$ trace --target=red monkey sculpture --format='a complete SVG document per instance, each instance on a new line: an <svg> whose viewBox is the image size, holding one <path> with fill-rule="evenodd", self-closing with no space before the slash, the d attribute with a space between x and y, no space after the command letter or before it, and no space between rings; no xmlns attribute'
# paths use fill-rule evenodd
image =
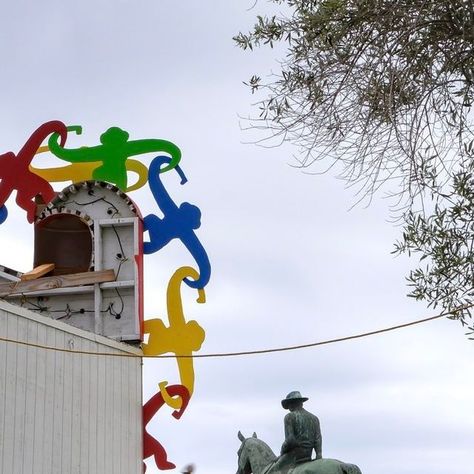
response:
<svg viewBox="0 0 474 474"><path fill-rule="evenodd" d="M65 124L59 121L49 121L40 126L30 137L16 156L13 152L8 152L0 155L0 207L4 205L6 201L10 196L13 190L17 190L16 199L17 204L27 212L27 216L28 222L32 223L35 218L36 206L34 199L37 195L41 195L46 204L53 199L56 194L50 184L45 180L29 170L29 166L42 142L51 134L56 132L60 134L62 147L65 144L67 136L67 130Z"/></svg>

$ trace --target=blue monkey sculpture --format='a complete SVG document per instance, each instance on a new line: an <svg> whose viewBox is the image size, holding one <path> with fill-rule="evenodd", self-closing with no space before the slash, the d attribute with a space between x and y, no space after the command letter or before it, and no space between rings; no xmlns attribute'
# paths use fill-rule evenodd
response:
<svg viewBox="0 0 474 474"><path fill-rule="evenodd" d="M199 289L204 288L210 279L211 269L209 259L205 250L194 231L201 226L201 210L196 206L185 201L178 206L171 198L162 182L161 175L161 166L170 163L171 158L164 156L156 156L149 166L148 181L150 189L158 206L163 214L162 219L151 213L144 218L144 232L148 231L149 241L144 243L144 254L150 254L159 250L176 238L182 242L194 258L199 268L199 277L196 281L185 277L186 284L192 288ZM182 186L188 181L179 165L174 168L180 177Z"/></svg>

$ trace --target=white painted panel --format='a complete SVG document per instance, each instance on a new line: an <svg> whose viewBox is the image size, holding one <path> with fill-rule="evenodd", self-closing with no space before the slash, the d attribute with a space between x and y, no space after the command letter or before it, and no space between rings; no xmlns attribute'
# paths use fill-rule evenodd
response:
<svg viewBox="0 0 474 474"><path fill-rule="evenodd" d="M0 381L6 381L7 361L7 344L0 343ZM3 416L0 416L0 446L4 446L6 442L6 434L5 436L6 424L5 415L3 412ZM7 314L0 311L0 337L7 337ZM0 383L0 410L2 410L2 403L5 404L6 396L6 383ZM0 472L3 472L4 461L3 450L0 448Z"/></svg>
<svg viewBox="0 0 474 474"><path fill-rule="evenodd" d="M142 432L141 359L137 357L118 357L72 354L31 347L0 341L0 473L17 474L142 474ZM80 330L0 301L0 336L67 349L100 352L106 354L129 353L140 354L139 350Z"/></svg>
<svg viewBox="0 0 474 474"><path fill-rule="evenodd" d="M46 359L47 355L44 351L37 351L35 359L37 364L36 369L36 381L34 406L31 410L34 414L34 425L33 429L34 439L33 466L40 466L40 472L44 462L44 446L43 441L46 435L44 430L46 414L46 402L48 384L46 379L47 373L46 367L47 367ZM38 344L43 345L47 344L48 327L43 325L37 324L38 330L36 340Z"/></svg>
<svg viewBox="0 0 474 474"><path fill-rule="evenodd" d="M36 405L36 389L38 382L36 350L35 348L29 347L25 349L26 355L26 383L25 406L24 441L23 447L24 449L22 468L20 472L27 473L33 472L33 458L35 447L35 431ZM39 327L37 323L27 320L27 341L38 341L38 331ZM31 410L26 408L31 406Z"/></svg>
<svg viewBox="0 0 474 474"><path fill-rule="evenodd" d="M4 385L6 389L3 404L4 413L0 417L4 419L4 441L2 445L2 450L3 464L1 472L13 472L14 458L15 454L14 449L15 445L14 441L15 433L14 413L15 409L16 384L17 352L18 347L10 344L6 346L6 377ZM6 337L16 337L18 334L17 328L18 324L18 319L13 319L6 315ZM0 409L2 409L2 404L0 404Z"/></svg>

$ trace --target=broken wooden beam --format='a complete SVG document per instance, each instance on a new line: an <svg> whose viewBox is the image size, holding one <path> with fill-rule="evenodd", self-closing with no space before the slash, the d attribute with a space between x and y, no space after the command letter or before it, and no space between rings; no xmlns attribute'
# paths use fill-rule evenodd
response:
<svg viewBox="0 0 474 474"><path fill-rule="evenodd" d="M22 274L21 278L21 281L26 281L35 280L42 277L53 270L54 270L56 264L52 263L45 263L47 264L43 264L36 267L32 270L28 272Z"/></svg>
<svg viewBox="0 0 474 474"><path fill-rule="evenodd" d="M0 297L4 297L16 294L23 294L35 291L47 290L55 288L63 288L114 281L116 276L113 269L107 270L87 272L73 274L44 277L29 281L22 281L7 283L0 283Z"/></svg>

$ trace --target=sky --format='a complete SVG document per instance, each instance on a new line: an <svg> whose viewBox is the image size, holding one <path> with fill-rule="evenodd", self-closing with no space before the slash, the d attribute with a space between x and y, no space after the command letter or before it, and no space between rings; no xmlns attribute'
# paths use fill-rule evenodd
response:
<svg viewBox="0 0 474 474"><path fill-rule="evenodd" d="M195 304L195 291L183 288L186 317L197 320L207 333L201 353L251 350L304 344L378 329L437 314L406 296L405 276L418 262L390 254L401 229L390 222L389 202L378 194L370 206L352 206L357 198L333 174L313 175L294 167L294 150L290 145L274 148L256 146L243 118L257 111L252 105L257 100L242 83L253 74L264 75L278 68L277 60L282 51L263 50L248 54L235 47L231 36L250 27L257 14L279 11L267 2L242 1L98 0L18 1L1 4L0 56L4 72L0 77L0 150L17 150L40 123L55 119L84 126L83 143L97 144L99 135L111 126L121 126L134 138L164 138L177 144L183 152L181 164L190 181L184 186L169 178L169 189L175 199L199 205L203 224L197 232L211 259L212 271L205 305ZM443 319L381 335L293 352L195 361L195 394L179 422L170 416L171 410L162 409L149 426L151 432L165 447L178 472L188 463L194 463L198 474L222 474L237 470L238 431L249 437L254 431L278 453L284 438L281 399L296 389L310 399L304 406L321 419L323 455L358 464L364 474L393 474L465 472L471 463L474 426L472 362L474 346L459 323ZM165 295L168 278L178 267L194 263L179 241L175 241L159 252L145 258L145 318L166 317ZM24 272L32 268L32 228L19 210L0 227L0 263ZM179 382L175 360L146 361L144 367L144 401L154 393L159 381ZM145 215L156 210L150 191L144 187L131 195ZM148 461L148 473L158 473Z"/></svg>

